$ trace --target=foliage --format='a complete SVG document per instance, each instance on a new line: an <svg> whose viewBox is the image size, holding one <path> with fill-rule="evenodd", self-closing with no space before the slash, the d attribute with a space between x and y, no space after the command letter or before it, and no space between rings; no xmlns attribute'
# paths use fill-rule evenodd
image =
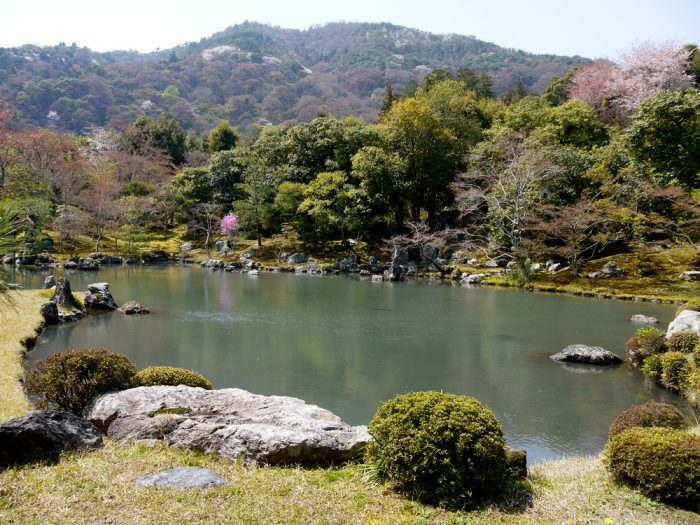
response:
<svg viewBox="0 0 700 525"><path fill-rule="evenodd" d="M617 416L610 429L610 440L628 428L637 427L667 427L677 429L683 428L684 422L684 416L676 407L668 403L664 403L652 401L649 401L641 405L637 405L624 410Z"/></svg>
<svg viewBox="0 0 700 525"><path fill-rule="evenodd" d="M640 162L649 166L661 181L667 184L676 181L690 189L700 188L700 93L696 90L682 91L662 91L642 101L632 118L626 134L632 156Z"/></svg>
<svg viewBox="0 0 700 525"><path fill-rule="evenodd" d="M473 398L431 391L400 395L382 405L370 423L369 431L375 440L368 445L367 459L381 479L394 481L399 489L422 501L457 507L471 506L497 493L503 482L505 474L504 442L500 425L491 411Z"/></svg>
<svg viewBox="0 0 700 525"><path fill-rule="evenodd" d="M668 341L669 352L692 353L700 341L700 336L692 331L685 331L672 334Z"/></svg>
<svg viewBox="0 0 700 525"><path fill-rule="evenodd" d="M230 150L234 148L239 139L238 135L230 124L228 120L222 120L210 131L208 142L208 148L210 153L213 153Z"/></svg>
<svg viewBox="0 0 700 525"><path fill-rule="evenodd" d="M682 311L687 310L700 311L700 298L696 297L691 299L678 307L676 311L676 315L680 314Z"/></svg>
<svg viewBox="0 0 700 525"><path fill-rule="evenodd" d="M220 230L222 235L229 236L236 232L238 228L238 217L234 214L228 213L221 219L220 226Z"/></svg>
<svg viewBox="0 0 700 525"><path fill-rule="evenodd" d="M607 465L615 480L626 485L636 488L650 498L671 502L691 508L697 508L700 500L700 437L685 431L668 428L644 428L635 427L626 430L612 439L605 452Z"/></svg>
<svg viewBox="0 0 700 525"><path fill-rule="evenodd" d="M662 353L668 350L664 332L655 327L648 326L640 328L635 335L626 342L626 348L631 360L634 365L641 365L647 357L657 354Z"/></svg>
<svg viewBox="0 0 700 525"><path fill-rule="evenodd" d="M209 390L213 388L212 383L202 375L196 372L191 370L167 366L151 366L139 371L134 377L134 386L157 386L161 385L168 386L174 386L183 385L203 388Z"/></svg>
<svg viewBox="0 0 700 525"><path fill-rule="evenodd" d="M44 402L55 403L59 409L66 410L81 416L83 411L94 398L106 392L125 389L131 386L136 370L126 356L101 349L75 349L60 353L52 354L45 359L37 361L26 376L24 386L27 394L39 396Z"/></svg>

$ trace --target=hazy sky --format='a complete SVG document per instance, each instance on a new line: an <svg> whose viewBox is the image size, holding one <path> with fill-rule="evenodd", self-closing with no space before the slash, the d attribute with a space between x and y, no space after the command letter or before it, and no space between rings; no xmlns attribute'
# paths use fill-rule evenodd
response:
<svg viewBox="0 0 700 525"><path fill-rule="evenodd" d="M0 0L0 48L30 43L43 44L74 43L100 51L123 49L150 51L200 39L234 24L248 20L286 27L306 29L311 25L334 21L385 21L437 33L455 33L469 35L504 46L542 53L577 54L590 57L615 56L619 51L644 40L674 40L680 43L700 42L700 0L579 0L575 2L544 0L185 0Z"/></svg>

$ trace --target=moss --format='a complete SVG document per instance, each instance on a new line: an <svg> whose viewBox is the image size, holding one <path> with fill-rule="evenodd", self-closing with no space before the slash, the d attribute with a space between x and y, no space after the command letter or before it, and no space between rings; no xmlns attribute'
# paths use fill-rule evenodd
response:
<svg viewBox="0 0 700 525"><path fill-rule="evenodd" d="M660 356L661 370L661 374L659 381L663 386L673 391L680 392L689 386L690 374L692 370L691 365L686 355L680 352L668 352Z"/></svg>
<svg viewBox="0 0 700 525"><path fill-rule="evenodd" d="M623 411L617 416L610 429L610 439L631 427L667 427L677 429L681 428L684 423L684 416L678 409L671 404L649 401L649 402L631 407Z"/></svg>
<svg viewBox="0 0 700 525"><path fill-rule="evenodd" d="M692 298L677 308L676 315L680 313L685 310L689 310L700 311L700 297Z"/></svg>
<svg viewBox="0 0 700 525"><path fill-rule="evenodd" d="M669 350L674 352L693 353L697 345L700 344L700 338L694 331L685 331L672 334L668 341Z"/></svg>
<svg viewBox="0 0 700 525"><path fill-rule="evenodd" d="M134 379L134 383L139 386L174 386L183 385L211 390L213 386L209 380L197 372L191 370L167 366L153 366L142 370L137 373Z"/></svg>
<svg viewBox="0 0 700 525"><path fill-rule="evenodd" d="M400 395L380 407L369 425L369 431L375 440L367 446L367 459L380 479L393 481L399 490L420 501L452 507L469 507L498 492L506 478L506 458L501 427L493 413L474 398L432 391Z"/></svg>
<svg viewBox="0 0 700 525"><path fill-rule="evenodd" d="M637 331L636 335L629 339L626 344L626 349L633 365L640 366L649 356L666 352L668 348L664 332L655 327L650 326L646 326L641 328Z"/></svg>
<svg viewBox="0 0 700 525"><path fill-rule="evenodd" d="M700 437L685 431L668 428L647 428L633 427L622 432L611 440L605 451L606 463L615 480L620 483L636 488L650 498L671 502L692 508L700 508Z"/></svg>

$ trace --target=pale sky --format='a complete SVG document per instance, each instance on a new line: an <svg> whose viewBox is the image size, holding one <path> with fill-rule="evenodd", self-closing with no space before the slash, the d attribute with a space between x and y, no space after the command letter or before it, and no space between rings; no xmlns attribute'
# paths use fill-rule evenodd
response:
<svg viewBox="0 0 700 525"><path fill-rule="evenodd" d="M620 51L645 40L700 43L700 0L579 0L571 3L563 0L202 0L0 0L0 47L12 47L27 43L51 45L61 42L74 43L100 51L132 49L144 52L167 48L190 41L197 41L229 26L248 20L285 27L305 29L312 25L335 21L388 22L441 34L450 33L469 35L500 45L537 53L574 54L590 57L614 57Z"/></svg>

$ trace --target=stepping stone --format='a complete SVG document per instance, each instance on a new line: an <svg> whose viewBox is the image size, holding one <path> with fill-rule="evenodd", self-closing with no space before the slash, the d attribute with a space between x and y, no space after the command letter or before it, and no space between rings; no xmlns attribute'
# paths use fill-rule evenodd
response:
<svg viewBox="0 0 700 525"><path fill-rule="evenodd" d="M155 473L136 479L135 484L142 486L155 486L159 488L168 488L172 487L183 488L209 488L221 485L227 484L226 480L214 471L207 469L196 467L176 467L171 469Z"/></svg>

